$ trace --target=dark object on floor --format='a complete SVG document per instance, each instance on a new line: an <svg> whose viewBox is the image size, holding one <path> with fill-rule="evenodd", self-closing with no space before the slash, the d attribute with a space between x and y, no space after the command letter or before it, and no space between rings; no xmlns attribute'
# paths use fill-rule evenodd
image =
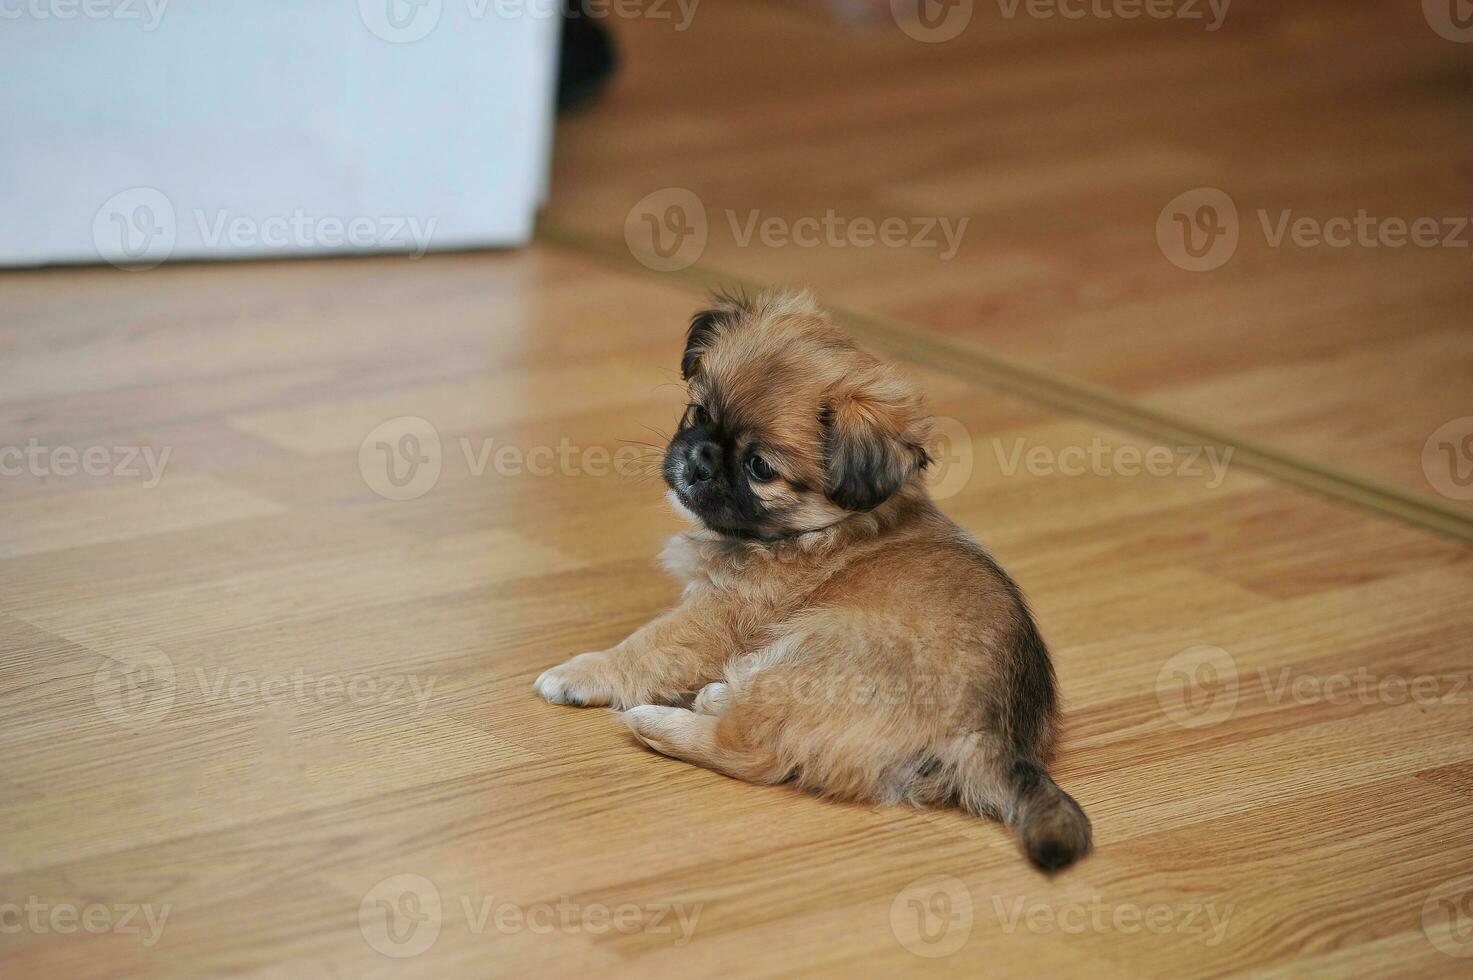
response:
<svg viewBox="0 0 1473 980"><path fill-rule="evenodd" d="M587 0L566 0L559 68L557 107L559 111L578 108L595 99L605 88L617 69L618 59L612 36L605 20L590 16Z"/></svg>

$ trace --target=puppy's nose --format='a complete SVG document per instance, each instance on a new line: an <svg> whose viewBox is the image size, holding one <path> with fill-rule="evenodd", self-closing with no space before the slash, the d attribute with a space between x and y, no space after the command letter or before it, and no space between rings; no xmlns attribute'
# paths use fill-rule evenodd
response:
<svg viewBox="0 0 1473 980"><path fill-rule="evenodd" d="M715 475L717 463L717 448L712 442L700 442L690 448L687 457L687 476L690 482L697 483L710 481Z"/></svg>

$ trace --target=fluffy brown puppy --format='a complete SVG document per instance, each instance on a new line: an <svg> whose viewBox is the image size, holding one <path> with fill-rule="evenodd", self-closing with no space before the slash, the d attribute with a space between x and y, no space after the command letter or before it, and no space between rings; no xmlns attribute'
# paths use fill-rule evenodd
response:
<svg viewBox="0 0 1473 980"><path fill-rule="evenodd" d="M692 320L682 364L690 401L663 462L672 502L696 527L670 540L662 560L686 584L680 604L609 650L582 654L540 675L534 688L551 703L614 706L642 742L662 753L760 784L791 780L818 793L847 799L958 805L1014 827L1031 861L1047 871L1063 868L1090 850L1090 823L1081 809L1044 770L1056 724L1055 679L1049 655L1017 586L978 543L936 509L922 481L926 424L920 399L890 368L857 348L805 294L764 294L755 298L721 296Z"/></svg>

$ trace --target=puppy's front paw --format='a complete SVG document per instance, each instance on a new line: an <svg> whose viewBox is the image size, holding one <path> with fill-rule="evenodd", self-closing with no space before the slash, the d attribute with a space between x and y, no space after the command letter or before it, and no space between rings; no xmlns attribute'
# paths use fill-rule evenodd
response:
<svg viewBox="0 0 1473 980"><path fill-rule="evenodd" d="M619 696L608 676L608 670L602 653L585 653L543 672L534 683L534 690L549 703L576 706L618 706Z"/></svg>

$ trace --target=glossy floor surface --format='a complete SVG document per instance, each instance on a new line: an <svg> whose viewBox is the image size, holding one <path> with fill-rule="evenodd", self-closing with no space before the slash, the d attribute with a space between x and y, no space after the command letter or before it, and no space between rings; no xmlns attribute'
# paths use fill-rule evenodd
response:
<svg viewBox="0 0 1473 980"><path fill-rule="evenodd" d="M1098 853L1052 881L1029 869L1000 827L958 813L822 803L786 787L756 788L646 752L608 712L549 707L529 690L537 671L575 652L607 646L674 600L677 589L652 560L676 522L639 446L671 427L682 403L675 365L692 292L543 246L517 254L167 268L140 275L76 269L8 277L4 443L36 446L37 470L5 478L0 600L3 871L5 972L36 976L255 974L634 975L884 971L1175 976L1251 970L1456 974L1473 841L1468 635L1473 634L1473 562L1465 545L1178 450L1151 473L1143 440L1015 400L950 373L914 371L946 422L934 490L948 511L984 538L1030 593L1056 656L1068 712L1057 774L1093 815ZM95 906L96 935L73 919Z"/></svg>

